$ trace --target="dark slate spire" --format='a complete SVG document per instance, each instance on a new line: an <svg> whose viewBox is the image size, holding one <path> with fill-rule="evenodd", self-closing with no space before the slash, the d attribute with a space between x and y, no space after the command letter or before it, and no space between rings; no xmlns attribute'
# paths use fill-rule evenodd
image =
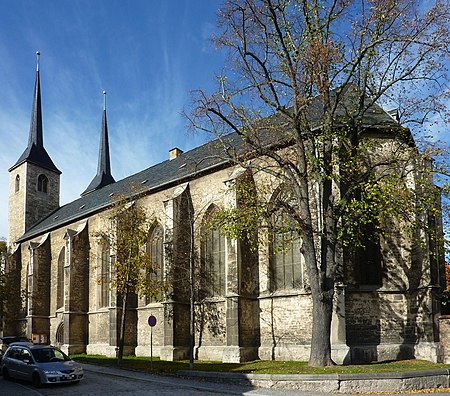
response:
<svg viewBox="0 0 450 396"><path fill-rule="evenodd" d="M29 162L60 174L61 173L56 167L45 149L43 145L42 111L41 104L40 78L39 69L39 61L40 53L36 51L37 59L36 78L35 83L34 96L31 119L29 134L28 146L22 154L17 162L9 169L10 171L24 162Z"/></svg>
<svg viewBox="0 0 450 396"><path fill-rule="evenodd" d="M93 191L115 182L115 180L111 174L110 163L108 132L106 112L106 91L103 91L104 97L104 106L102 122L101 136L99 150L98 166L96 175L87 188L81 195L81 197Z"/></svg>

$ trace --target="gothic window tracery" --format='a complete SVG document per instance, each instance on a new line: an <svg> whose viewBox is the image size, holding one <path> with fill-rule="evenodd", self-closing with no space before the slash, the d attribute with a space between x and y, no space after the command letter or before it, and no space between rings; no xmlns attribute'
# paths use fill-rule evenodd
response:
<svg viewBox="0 0 450 396"><path fill-rule="evenodd" d="M296 203L291 194L282 187L274 195L272 200L273 212L271 221L270 244L269 248L270 256L269 261L270 269L271 291L295 289L299 289L303 287L303 256L301 252L301 239L298 232L296 223L288 214L285 206L295 207Z"/></svg>
<svg viewBox="0 0 450 396"><path fill-rule="evenodd" d="M149 238L147 244L147 253L150 258L152 267L155 271L148 274L149 280L151 282L155 282L155 288L157 288L162 284L163 280L164 258L164 248L163 241L164 233L162 225L157 224L150 233ZM145 298L147 304L152 302L161 301L162 297L161 293L155 293L158 295Z"/></svg>
<svg viewBox="0 0 450 396"><path fill-rule="evenodd" d="M226 283L225 278L225 256L226 242L225 238L218 229L211 226L210 221L216 209L215 205L211 205L208 209L203 223L202 232L201 259L204 277L204 289L208 296L223 296L225 293L225 287Z"/></svg>
<svg viewBox="0 0 450 396"><path fill-rule="evenodd" d="M110 304L110 293L111 271L110 265L109 246L103 246L101 251L100 258L100 292L99 307L108 307Z"/></svg>
<svg viewBox="0 0 450 396"><path fill-rule="evenodd" d="M56 308L58 309L64 306L64 277L65 255L65 247L63 247L60 252L58 259L57 274L57 299Z"/></svg>

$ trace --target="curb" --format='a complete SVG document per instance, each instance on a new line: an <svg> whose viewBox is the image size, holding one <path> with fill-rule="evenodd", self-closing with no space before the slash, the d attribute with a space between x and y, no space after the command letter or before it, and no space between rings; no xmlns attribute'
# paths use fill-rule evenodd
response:
<svg viewBox="0 0 450 396"><path fill-rule="evenodd" d="M420 370L416 371L354 374L256 374L191 371L184 370L176 373L187 378L200 378L204 380L225 382L244 385L251 385L256 387L285 390L294 390L310 392L331 392L336 393L359 392L391 392L414 391L435 388L450 388L450 369L437 369L435 370Z"/></svg>
<svg viewBox="0 0 450 396"><path fill-rule="evenodd" d="M151 374L135 370L113 367L99 366L94 364L82 363L85 370L109 375L128 378L132 377L151 382L159 382L173 385L173 379L188 379L206 381L213 383L226 383L231 385L270 389L284 391L292 391L326 393L373 393L386 392L390 393L418 391L426 389L435 389L450 388L450 369L423 370L399 372L368 373L354 374L253 374L195 371L186 370L178 371L175 376L170 376L171 380L167 376L154 374L155 378L151 378ZM188 385L193 389L214 390L204 383ZM234 391L231 386L224 394L238 394L242 395L241 391Z"/></svg>

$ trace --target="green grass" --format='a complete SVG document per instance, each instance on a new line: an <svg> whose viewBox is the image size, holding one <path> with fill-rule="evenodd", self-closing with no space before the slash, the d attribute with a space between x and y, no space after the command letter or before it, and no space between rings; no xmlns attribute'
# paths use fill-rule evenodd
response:
<svg viewBox="0 0 450 396"><path fill-rule="evenodd" d="M207 371L262 374L337 374L391 372L396 372L416 370L427 370L439 368L450 368L450 365L429 363L428 361L414 360L384 362L361 365L335 366L331 367L317 368L308 367L306 362L274 361L264 361L259 360L243 363L227 363L204 361L194 361L194 370L199 371ZM153 373L170 374L174 374L180 370L189 370L189 361L178 361L174 362L162 361L154 357L153 360ZM84 355L80 354L70 356L75 360L79 362L108 366L117 366L116 359L98 355ZM122 367L128 369L150 372L150 357L133 357L124 357Z"/></svg>

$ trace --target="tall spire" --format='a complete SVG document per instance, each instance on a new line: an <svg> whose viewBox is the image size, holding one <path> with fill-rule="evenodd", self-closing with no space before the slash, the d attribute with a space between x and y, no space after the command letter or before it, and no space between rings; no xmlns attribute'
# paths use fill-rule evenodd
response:
<svg viewBox="0 0 450 396"><path fill-rule="evenodd" d="M56 167L44 147L43 142L42 112L41 101L40 78L39 66L40 54L38 50L36 53L37 58L36 75L31 120L29 133L28 146L22 154L17 162L9 169L11 170L18 166L22 163L27 161L46 168L59 174L61 173Z"/></svg>
<svg viewBox="0 0 450 396"><path fill-rule="evenodd" d="M35 52L37 57L36 76L34 92L34 96L32 112L28 146L32 145L33 143L38 147L43 147L42 119L41 99L40 86L39 63L40 53L39 51Z"/></svg>
<svg viewBox="0 0 450 396"><path fill-rule="evenodd" d="M106 109L106 91L103 91L104 99L104 108L103 112L101 133L99 150L99 154L97 171L96 175L87 188L81 195L85 195L93 191L115 182L115 180L111 173L110 162L109 143L107 122Z"/></svg>

